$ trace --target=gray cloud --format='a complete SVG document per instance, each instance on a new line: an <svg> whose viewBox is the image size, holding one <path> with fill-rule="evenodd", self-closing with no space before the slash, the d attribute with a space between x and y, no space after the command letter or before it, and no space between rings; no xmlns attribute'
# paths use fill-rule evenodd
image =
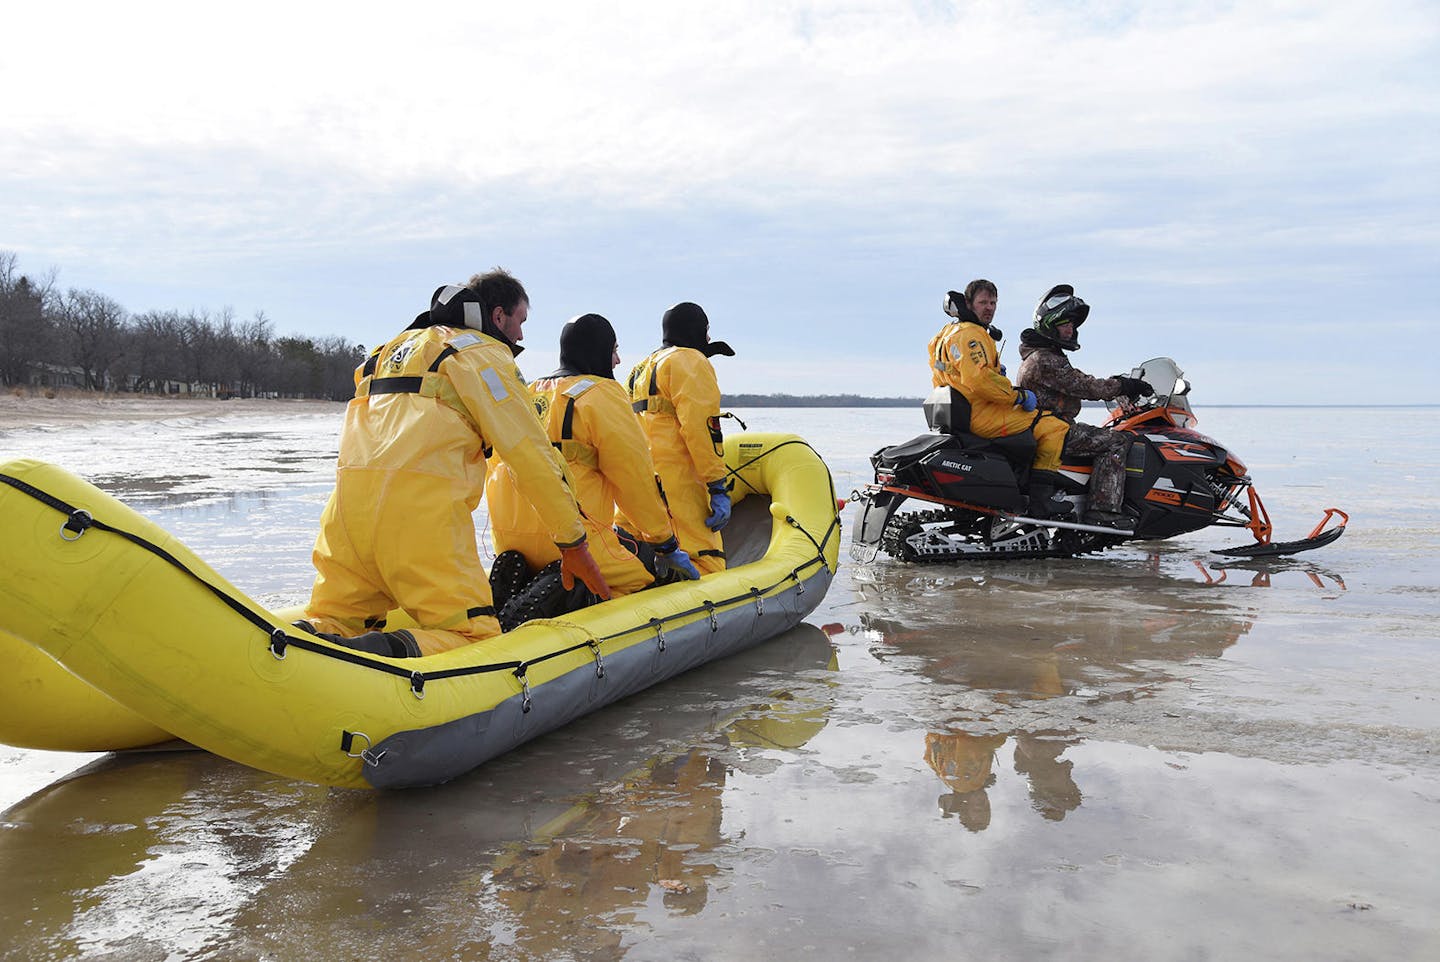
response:
<svg viewBox="0 0 1440 962"><path fill-rule="evenodd" d="M0 247L142 308L210 299L328 333L344 322L372 342L412 310L408 292L498 261L529 272L556 306L611 299L619 313L645 318L681 296L705 296L736 318L760 356L807 346L838 369L874 360L877 376L863 393L912 393L901 372L923 350L942 290L982 273L1002 283L1002 319L1018 330L1032 298L1060 276L1099 296L1108 340L1188 339L1187 329L1248 330L1276 350L1315 317L1315 288L1365 289L1368 331L1405 331L1418 287L1436 274L1440 106L1434 69L1440 25L1425 2L1371 6L1071 4L751 3L679 9L668 3L628 4L601 17L586 5L532 9L425 3L387 14L328 17L291 5L261 3L241 18L178 3L142 18L113 6L20 9L12 17L17 36L67 36L66 70L56 70L48 43L19 44L0 66L0 84L24 92L0 118ZM880 307L908 320L877 338L871 322ZM1192 345L1221 370L1229 349L1207 341ZM822 390L824 363L810 377Z"/></svg>

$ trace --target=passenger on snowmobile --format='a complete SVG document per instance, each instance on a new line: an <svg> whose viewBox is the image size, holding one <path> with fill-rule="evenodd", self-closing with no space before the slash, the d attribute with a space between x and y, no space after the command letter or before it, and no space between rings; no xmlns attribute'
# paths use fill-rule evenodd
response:
<svg viewBox="0 0 1440 962"><path fill-rule="evenodd" d="M1033 325L1022 332L1019 351L1022 361L1015 382L1022 388L1034 392L1039 406L1071 425L1064 439L1064 456L1094 456L1085 522L1126 531L1134 529L1134 520L1121 511L1125 477L1125 459L1132 435L1077 421L1082 399L1111 400L1121 396L1137 398L1155 394L1150 383L1124 375L1096 379L1074 367L1065 352L1079 350L1078 329L1088 316L1090 307L1074 294L1073 286L1064 283L1051 288L1036 307Z"/></svg>
<svg viewBox="0 0 1440 962"><path fill-rule="evenodd" d="M946 325L930 342L929 349L934 384L955 389L969 405L968 424L956 424L951 427L984 438L1007 437L1031 430L1037 443L1029 480L1029 513L1035 517L1059 516L1069 511L1068 505L1052 499L1061 479L1058 473L1062 448L1069 425L1061 418L1045 416L1038 412L1035 393L1013 385L1003 372L996 343L1001 333L978 318L963 295L951 290L944 300L944 311L956 320Z"/></svg>

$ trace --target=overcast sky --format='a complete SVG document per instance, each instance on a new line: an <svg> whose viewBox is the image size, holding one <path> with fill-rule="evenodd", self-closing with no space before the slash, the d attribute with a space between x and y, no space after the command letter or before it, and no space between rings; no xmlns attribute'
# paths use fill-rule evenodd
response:
<svg viewBox="0 0 1440 962"><path fill-rule="evenodd" d="M559 324L592 310L615 322L626 368L659 343L659 315L676 300L698 300L739 355L715 361L725 391L921 396L929 386L924 345L943 322L942 295L981 275L997 282L1009 361L1043 291L1067 281L1093 306L1076 363L1104 375L1154 355L1173 355L1195 383L1194 403L1431 403L1440 274L1440 2L1420 2L1052 3L840 2L370 3L69 3L9 4L0 67L0 246L32 274L56 267L60 286L100 290L130 309L265 311L279 334L344 335L369 346L391 337L425 306L433 288L498 264L513 270L533 297L521 366L532 377L553 369Z"/></svg>

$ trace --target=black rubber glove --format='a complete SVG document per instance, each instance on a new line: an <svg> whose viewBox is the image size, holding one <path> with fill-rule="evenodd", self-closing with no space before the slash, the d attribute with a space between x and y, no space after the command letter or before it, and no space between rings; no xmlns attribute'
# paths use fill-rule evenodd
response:
<svg viewBox="0 0 1440 962"><path fill-rule="evenodd" d="M1117 374L1114 378L1120 382L1120 395L1136 399L1155 395L1154 387L1142 379Z"/></svg>

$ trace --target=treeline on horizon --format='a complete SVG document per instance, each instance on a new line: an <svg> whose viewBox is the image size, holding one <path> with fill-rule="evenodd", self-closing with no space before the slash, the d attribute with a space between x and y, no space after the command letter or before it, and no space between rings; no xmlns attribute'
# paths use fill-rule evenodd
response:
<svg viewBox="0 0 1440 962"><path fill-rule="evenodd" d="M780 407L784 408L815 407L860 408L917 407L923 403L923 399L918 397L866 397L852 394L832 395L746 394L723 394L721 406L734 407Z"/></svg>
<svg viewBox="0 0 1440 962"><path fill-rule="evenodd" d="M17 255L0 250L0 386L49 389L63 387L95 391L225 397L350 398L354 392L353 371L364 358L364 347L339 336L316 338L276 335L269 319L260 311L250 320L237 320L228 307L215 314L205 311L152 310L134 315L113 299L98 291L72 288L60 291L54 268L38 278L19 273Z"/></svg>
<svg viewBox="0 0 1440 962"><path fill-rule="evenodd" d="M353 369L364 360L365 348L342 337L277 336L262 310L249 320L237 320L228 307L214 314L207 311L152 310L134 314L103 293L88 289L59 289L54 268L37 277L21 273L15 253L0 251L0 386L10 389L74 389L86 391L185 396L318 398L345 401L354 395ZM721 402L730 407L833 408L918 407L920 397L867 397L853 394L809 395L726 393Z"/></svg>

